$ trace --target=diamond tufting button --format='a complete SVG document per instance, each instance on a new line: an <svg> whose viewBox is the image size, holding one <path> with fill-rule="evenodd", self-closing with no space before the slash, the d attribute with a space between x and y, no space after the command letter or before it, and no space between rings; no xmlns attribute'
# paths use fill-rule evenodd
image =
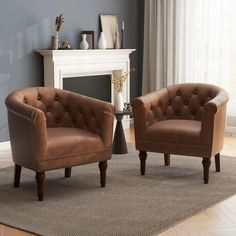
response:
<svg viewBox="0 0 236 236"><path fill-rule="evenodd" d="M178 90L177 89L176 95L179 96L180 96L181 92Z"/></svg>
<svg viewBox="0 0 236 236"><path fill-rule="evenodd" d="M70 111L70 108L68 107L66 107L65 111L68 112Z"/></svg>
<svg viewBox="0 0 236 236"><path fill-rule="evenodd" d="M60 119L57 119L56 122L59 123L60 123Z"/></svg>
<svg viewBox="0 0 236 236"><path fill-rule="evenodd" d="M55 101L58 101L59 99L57 95L55 98Z"/></svg>
<svg viewBox="0 0 236 236"><path fill-rule="evenodd" d="M185 100L184 105L188 106L186 105L189 105L188 101L186 101Z"/></svg>
<svg viewBox="0 0 236 236"><path fill-rule="evenodd" d="M198 91L197 93L197 89L194 89L193 94L196 95L197 95Z"/></svg>
<svg viewBox="0 0 236 236"><path fill-rule="evenodd" d="M40 100L41 98L38 94L38 98L36 99Z"/></svg>
<svg viewBox="0 0 236 236"><path fill-rule="evenodd" d="M47 112L50 112L51 111L50 107L47 107Z"/></svg>

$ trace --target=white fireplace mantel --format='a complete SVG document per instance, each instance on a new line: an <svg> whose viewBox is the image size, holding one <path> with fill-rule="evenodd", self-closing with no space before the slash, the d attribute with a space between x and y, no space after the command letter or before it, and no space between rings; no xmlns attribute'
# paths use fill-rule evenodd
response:
<svg viewBox="0 0 236 236"><path fill-rule="evenodd" d="M58 88L63 88L63 79L70 77L80 77L98 75L105 75L112 74L112 71L124 72L128 72L130 69L130 60L129 55L136 49L118 49L104 50L95 49L91 50L38 50L37 52L41 54L44 58L44 85L46 86ZM124 82L123 92L124 102L130 102L130 79L129 74L125 84ZM114 101L114 95L113 86L111 85L111 91L112 96L111 98L112 104Z"/></svg>

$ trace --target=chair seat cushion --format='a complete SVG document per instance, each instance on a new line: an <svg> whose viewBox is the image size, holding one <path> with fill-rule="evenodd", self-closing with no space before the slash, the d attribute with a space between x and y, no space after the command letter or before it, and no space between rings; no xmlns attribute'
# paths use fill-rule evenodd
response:
<svg viewBox="0 0 236 236"><path fill-rule="evenodd" d="M47 159L54 159L79 155L81 155L93 152L94 153L104 151L105 148L101 138L97 135L90 132L86 130L76 128L64 127L48 128L47 131L48 136L47 151Z"/></svg>
<svg viewBox="0 0 236 236"><path fill-rule="evenodd" d="M200 121L192 120L163 120L158 122L157 122L147 128L146 133L148 140L162 142L174 143L189 144L196 144L196 145L201 143L201 134L200 136L201 128L201 123Z"/></svg>

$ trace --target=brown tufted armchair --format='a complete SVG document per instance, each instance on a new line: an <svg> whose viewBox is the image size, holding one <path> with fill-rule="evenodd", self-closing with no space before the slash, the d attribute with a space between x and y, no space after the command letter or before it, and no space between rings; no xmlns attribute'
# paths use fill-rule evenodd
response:
<svg viewBox="0 0 236 236"><path fill-rule="evenodd" d="M15 163L15 169L14 186L19 188L21 169L22 166L30 169L36 171L36 178L38 189L38 200L43 200L45 171L54 169L65 168L65 177L71 177L71 167L99 161L100 177L101 186L105 188L106 176L107 160L111 158L112 138L114 114L114 107L109 103L105 102L64 90L44 87L28 88L17 90L9 95L6 99L6 105L8 109L8 115L9 129L12 152L13 159Z"/></svg>
<svg viewBox="0 0 236 236"><path fill-rule="evenodd" d="M208 183L209 175L209 169L211 162L211 156L215 156L216 171L220 172L220 151L222 150L224 134L225 122L226 104L228 100L228 95L226 91L216 86L208 84L193 83L179 84L171 86L135 99L133 103L134 115L135 138L136 148L139 152L141 171L141 175L145 175L145 164L147 155L146 151L164 153L165 166L170 165L170 154L184 155L189 156L198 156L203 158L202 163L204 171L204 183Z"/></svg>

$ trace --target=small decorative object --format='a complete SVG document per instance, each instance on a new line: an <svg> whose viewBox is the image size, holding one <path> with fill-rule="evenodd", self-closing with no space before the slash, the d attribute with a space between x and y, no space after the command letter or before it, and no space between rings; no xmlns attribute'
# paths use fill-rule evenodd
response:
<svg viewBox="0 0 236 236"><path fill-rule="evenodd" d="M118 24L116 28L115 39L114 48L116 49L120 49L120 42L119 33Z"/></svg>
<svg viewBox="0 0 236 236"><path fill-rule="evenodd" d="M68 41L62 41L62 49L70 49L71 47Z"/></svg>
<svg viewBox="0 0 236 236"><path fill-rule="evenodd" d="M132 112L132 107L131 103L124 103L124 111L131 112Z"/></svg>
<svg viewBox="0 0 236 236"><path fill-rule="evenodd" d="M52 43L52 48L53 50L57 50L59 47L59 42L58 33L61 29L63 25L64 21L63 14L60 14L60 15L56 17L55 24L55 31L53 36L52 34L52 38L51 41L52 39L51 45Z"/></svg>
<svg viewBox="0 0 236 236"><path fill-rule="evenodd" d="M102 32L104 32L107 43L107 48L111 48L113 49L115 45L116 35L118 23L117 16L115 15L105 15L101 14L100 17L101 26Z"/></svg>
<svg viewBox="0 0 236 236"><path fill-rule="evenodd" d="M102 33L101 31L98 43L98 48L101 49L106 49L107 45L106 39L103 31Z"/></svg>
<svg viewBox="0 0 236 236"><path fill-rule="evenodd" d="M86 39L87 35L86 34L82 34L82 40L80 44L80 48L84 50L88 49L89 47L89 45Z"/></svg>
<svg viewBox="0 0 236 236"><path fill-rule="evenodd" d="M121 34L121 49L124 49L125 48L124 43L124 32L125 26L124 25L124 21L122 21Z"/></svg>
<svg viewBox="0 0 236 236"><path fill-rule="evenodd" d="M88 41L89 47L88 49L94 49L95 48L94 37L94 31L82 31L82 34L86 34L87 35L86 38L87 43Z"/></svg>
<svg viewBox="0 0 236 236"><path fill-rule="evenodd" d="M136 70L132 69L131 70L127 72L123 72L123 74L120 73L120 71L112 71L111 77L110 78L112 83L114 87L115 94L114 101L114 105L116 109L116 111L123 111L124 109L123 95L122 94L123 85L127 78L130 73L135 71Z"/></svg>

